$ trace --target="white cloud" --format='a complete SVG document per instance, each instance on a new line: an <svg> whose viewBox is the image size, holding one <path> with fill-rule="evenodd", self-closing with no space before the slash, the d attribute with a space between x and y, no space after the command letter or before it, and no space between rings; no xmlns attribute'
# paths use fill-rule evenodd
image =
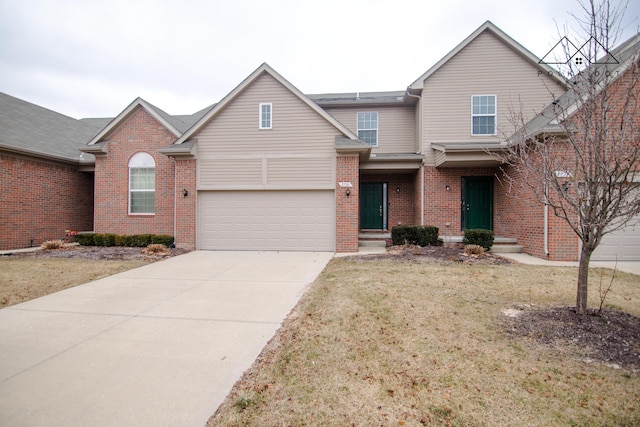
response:
<svg viewBox="0 0 640 427"><path fill-rule="evenodd" d="M529 0L511 4L496 0L453 2L438 2L419 0L327 0L323 2L236 0L232 2L216 0L113 0L106 2L75 0L0 0L0 91L16 96L74 117L114 116L138 96L173 114L191 113L219 100L263 62L267 62L305 93L402 90L488 19L538 56L543 56L558 38L554 20L561 26L571 19L566 11L579 11L574 0ZM627 37L637 30L639 5L633 4L627 12Z"/></svg>

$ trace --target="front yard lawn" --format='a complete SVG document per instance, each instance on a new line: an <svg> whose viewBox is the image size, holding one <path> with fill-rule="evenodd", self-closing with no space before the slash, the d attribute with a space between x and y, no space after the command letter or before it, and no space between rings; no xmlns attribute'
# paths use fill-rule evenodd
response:
<svg viewBox="0 0 640 427"><path fill-rule="evenodd" d="M567 426L640 425L640 363L622 366L597 360L600 354L575 335L569 339L553 331L565 329L561 323L523 334L518 328L518 319L528 322L532 311L547 312L549 307L574 305L577 268L544 267L517 265L470 265L459 262L438 263L415 259L377 259L333 259L294 310L252 368L241 379L207 425L212 426L416 426L424 425L471 426L522 425ZM637 276L617 272L612 290L607 297L606 306L640 316L640 288ZM591 307L599 306L598 282L608 283L611 270L592 270ZM640 340L636 329L629 344L630 351L640 352ZM606 333L607 320L599 328Z"/></svg>

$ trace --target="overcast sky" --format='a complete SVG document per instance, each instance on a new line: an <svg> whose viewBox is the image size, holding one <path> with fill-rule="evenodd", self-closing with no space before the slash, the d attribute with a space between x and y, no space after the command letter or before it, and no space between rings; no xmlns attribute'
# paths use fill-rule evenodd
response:
<svg viewBox="0 0 640 427"><path fill-rule="evenodd" d="M115 116L138 96L172 114L190 114L220 100L261 64L266 62L304 93L354 92L403 90L488 19L537 56L542 58L558 40L566 25L570 32L576 27L570 13L583 15L577 0L460 1L406 0L324 0L320 2L296 0L0 0L0 91L76 118ZM640 1L632 0L624 16L622 42L640 30Z"/></svg>

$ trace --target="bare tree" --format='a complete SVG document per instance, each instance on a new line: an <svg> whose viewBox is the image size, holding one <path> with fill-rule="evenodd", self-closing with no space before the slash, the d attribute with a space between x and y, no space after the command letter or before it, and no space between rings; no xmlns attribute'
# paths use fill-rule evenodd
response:
<svg viewBox="0 0 640 427"><path fill-rule="evenodd" d="M638 35L614 49L623 12L620 7L614 9L607 0L598 2L581 3L586 19L575 19L586 35L584 44L577 44L568 37L561 39L564 55L563 67L568 89L537 117L525 123L521 114L517 114L517 131L511 136L503 154L505 182L509 184L513 192L528 190L539 202L547 205L553 214L564 220L578 237L581 243L577 287L576 310L580 315L587 312L588 273L591 256L605 235L622 227L640 213L640 194L636 184L640 179L640 91L638 55L640 39Z"/></svg>

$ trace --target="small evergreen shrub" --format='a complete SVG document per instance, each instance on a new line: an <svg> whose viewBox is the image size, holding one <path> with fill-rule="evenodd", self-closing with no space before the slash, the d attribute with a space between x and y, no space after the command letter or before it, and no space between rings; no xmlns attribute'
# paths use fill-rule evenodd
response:
<svg viewBox="0 0 640 427"><path fill-rule="evenodd" d="M437 227L429 226L396 226L392 228L392 241L394 245L413 244L421 246L433 246L438 245L438 236L439 230Z"/></svg>
<svg viewBox="0 0 640 427"><path fill-rule="evenodd" d="M151 243L154 244L159 244L163 245L167 247L171 246L173 244L174 240L173 236L165 235L153 235L151 238Z"/></svg>
<svg viewBox="0 0 640 427"><path fill-rule="evenodd" d="M106 233L104 234L95 234L93 239L94 241L94 245L97 246L102 246L107 247L114 246L115 244L115 239L116 235L114 234Z"/></svg>
<svg viewBox="0 0 640 427"><path fill-rule="evenodd" d="M151 242L152 235L150 234L140 234L136 235L133 235L131 244L134 247L147 247Z"/></svg>
<svg viewBox="0 0 640 427"><path fill-rule="evenodd" d="M469 229L464 232L463 244L468 245L478 245L483 247L487 252L492 247L494 240L494 234L492 230L476 229Z"/></svg>
<svg viewBox="0 0 640 427"><path fill-rule="evenodd" d="M74 239L79 245L86 246L93 246L94 244L94 238L95 234L93 233L82 233L75 236L74 235Z"/></svg>
<svg viewBox="0 0 640 427"><path fill-rule="evenodd" d="M113 246L136 247L140 247L145 248L152 244L157 244L169 247L174 241L173 236L165 235L140 234L136 235L117 235L109 233L100 234L94 233L83 233L73 236L74 240L82 246Z"/></svg>
<svg viewBox="0 0 640 427"><path fill-rule="evenodd" d="M115 246L131 247L132 245L132 236L128 235L116 235L115 240Z"/></svg>

